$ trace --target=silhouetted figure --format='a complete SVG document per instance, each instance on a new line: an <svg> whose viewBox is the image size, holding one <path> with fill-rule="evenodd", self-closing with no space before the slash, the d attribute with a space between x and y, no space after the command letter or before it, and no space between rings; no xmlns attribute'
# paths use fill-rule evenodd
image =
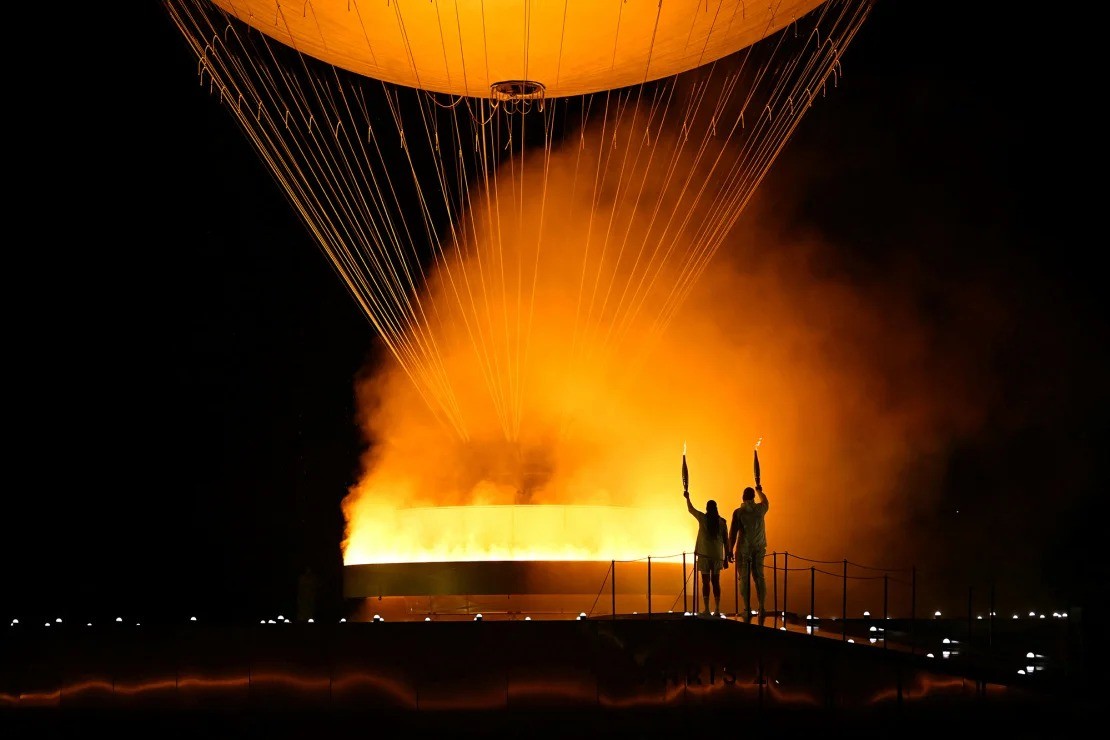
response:
<svg viewBox="0 0 1110 740"><path fill-rule="evenodd" d="M317 580L312 568L306 566L298 580L297 603L297 621L304 622L315 617L315 604L317 585Z"/></svg>
<svg viewBox="0 0 1110 740"><path fill-rule="evenodd" d="M727 522L719 514L716 502L712 500L707 501L707 509L704 513L696 509L690 501L689 491L684 491L688 510L698 521L699 525L695 549L695 559L696 567L702 578L703 616L709 613L710 587L712 587L714 603L714 613L720 614L720 572L728 566L727 533Z"/></svg>
<svg viewBox="0 0 1110 740"><path fill-rule="evenodd" d="M747 623L751 621L750 581L755 580L760 626L764 624L766 587L764 572L764 562L767 544L766 540L765 517L769 507L769 501L760 485L755 488L747 487L743 490L741 506L734 510L730 527L728 548L734 555L739 571L741 594L744 606L744 618ZM760 498L759 503L755 501L757 491Z"/></svg>

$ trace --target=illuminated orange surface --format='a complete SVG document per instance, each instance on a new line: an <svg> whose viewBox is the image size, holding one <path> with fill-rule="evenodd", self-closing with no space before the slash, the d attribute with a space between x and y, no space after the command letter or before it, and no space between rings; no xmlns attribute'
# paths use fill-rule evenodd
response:
<svg viewBox="0 0 1110 740"><path fill-rule="evenodd" d="M459 95L488 96L491 83L507 80L537 80L545 85L549 96L577 95L662 78L710 62L745 47L790 24L819 5L823 0L780 0L771 4L729 0L706 3L702 0L668 0L664 2L598 2L594 0L440 0L351 0L347 2L292 2L269 0L213 0L214 4L288 46L348 70L403 85Z"/></svg>
<svg viewBox="0 0 1110 740"><path fill-rule="evenodd" d="M681 555L682 550L691 550L697 524L691 516L676 516L674 506L667 510L575 505L520 505L492 506L474 505L396 509L368 506L359 508L346 553L346 564L406 562L528 560L592 560L635 559L649 555Z"/></svg>

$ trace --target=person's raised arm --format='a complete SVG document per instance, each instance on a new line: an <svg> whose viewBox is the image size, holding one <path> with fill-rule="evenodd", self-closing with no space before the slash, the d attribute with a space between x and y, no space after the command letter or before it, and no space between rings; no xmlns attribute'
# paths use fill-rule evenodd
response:
<svg viewBox="0 0 1110 740"><path fill-rule="evenodd" d="M699 512L697 510L693 505L690 499L689 492L688 490L683 492L684 494L689 512L696 517Z"/></svg>
<svg viewBox="0 0 1110 740"><path fill-rule="evenodd" d="M765 509L769 509L769 501L766 494L763 490L762 486L757 486L756 490L759 494L761 499L761 503Z"/></svg>

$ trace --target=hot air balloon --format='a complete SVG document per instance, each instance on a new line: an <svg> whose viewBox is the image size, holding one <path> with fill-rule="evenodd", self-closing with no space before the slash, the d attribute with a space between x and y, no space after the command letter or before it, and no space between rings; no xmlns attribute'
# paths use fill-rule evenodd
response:
<svg viewBox="0 0 1110 740"><path fill-rule="evenodd" d="M780 0L764 5L737 0L598 1L594 0L447 0L432 2L421 0L322 0L290 3L271 0L210 0L211 4L270 37L304 54L361 75L428 91L476 98L544 91L545 97L560 98L637 85L705 65L749 46L796 22L822 4L823 0Z"/></svg>
<svg viewBox="0 0 1110 740"><path fill-rule="evenodd" d="M547 396L556 396L569 421L599 412L600 399L577 383L585 366L601 388L613 387L643 364L651 340L667 330L806 111L839 84L843 54L870 12L874 0L663 0L163 0L196 61L196 81L229 111L426 407L455 439L468 444L494 435L513 445L522 503L545 469L527 445L538 377ZM479 538L472 513L427 506L426 529L412 530L413 508L400 518L393 504L349 511L348 563L480 559L457 543L428 545L443 532L464 531L466 543ZM616 520L567 510L557 514L558 527L537 523L536 534L499 544L496 557L519 556L519 540L528 540L528 559L597 558L598 547L567 540L595 527L607 537L604 557L633 558L674 549L689 537L620 511ZM521 527L525 514L498 511L491 538ZM536 325L551 335L537 342Z"/></svg>
<svg viewBox="0 0 1110 740"><path fill-rule="evenodd" d="M576 0L306 0L166 0L166 7L197 56L197 77L234 115L375 329L436 414L464 439L471 433L445 365L444 333L469 347L507 439L519 436L532 313L547 298L536 290L536 277L559 269L577 321L564 362L574 362L602 345L626 367L634 366L619 349L631 332L664 332L803 114L838 79L840 56L870 10L872 0L782 0L764 5L737 0L618 1ZM573 153L580 209L544 203L557 150ZM561 262L558 239L540 237L555 219L583 228L592 246L577 264ZM426 298L430 289L449 296L433 309Z"/></svg>

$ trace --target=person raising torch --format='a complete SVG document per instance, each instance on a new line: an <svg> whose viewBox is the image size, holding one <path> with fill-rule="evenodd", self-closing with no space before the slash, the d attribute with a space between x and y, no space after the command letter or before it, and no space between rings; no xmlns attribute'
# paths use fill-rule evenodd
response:
<svg viewBox="0 0 1110 740"><path fill-rule="evenodd" d="M743 489L741 506L734 510L730 527L728 549L734 556L739 572L741 596L743 601L745 622L750 623L752 614L750 596L751 580L755 582L760 627L764 624L766 587L764 572L764 561L767 547L765 523L765 517L769 508L769 501L758 481L755 488L749 487ZM756 501L757 492L760 500Z"/></svg>
<svg viewBox="0 0 1110 740"><path fill-rule="evenodd" d="M697 519L699 525L695 548L695 563L702 580L702 597L703 609L700 616L709 616L710 588L712 587L714 614L720 614L720 599L721 595L720 572L728 567L727 532L727 522L720 516L716 502L712 500L707 501L705 513L695 508L690 499L689 490L683 490L689 513Z"/></svg>

